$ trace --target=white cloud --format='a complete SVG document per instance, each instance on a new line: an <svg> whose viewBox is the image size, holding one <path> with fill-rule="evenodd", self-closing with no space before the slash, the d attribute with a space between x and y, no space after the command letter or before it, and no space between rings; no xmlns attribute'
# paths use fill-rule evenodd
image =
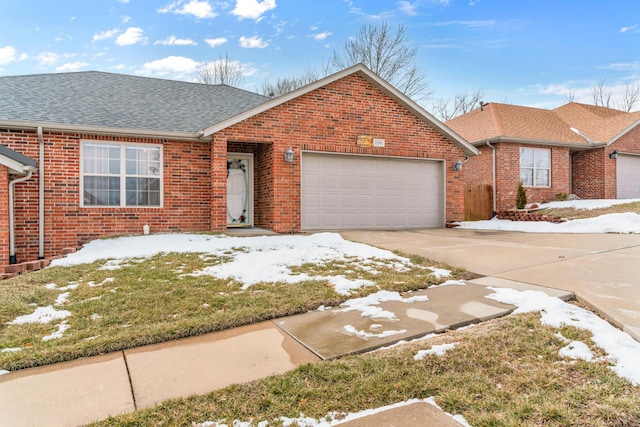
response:
<svg viewBox="0 0 640 427"><path fill-rule="evenodd" d="M213 18L218 15L208 1L191 0L185 4L183 0L177 0L162 8L158 9L158 13L172 13L186 15L191 15L199 19Z"/></svg>
<svg viewBox="0 0 640 427"><path fill-rule="evenodd" d="M72 58L76 56L76 54L68 53L64 54L60 54L52 52L44 52L37 55L36 58L40 66L45 66L52 65L62 59L67 59Z"/></svg>
<svg viewBox="0 0 640 427"><path fill-rule="evenodd" d="M115 43L120 46L124 46L131 45L139 43L145 43L146 39L143 35L143 30L138 27L129 27L125 32L119 35L116 39Z"/></svg>
<svg viewBox="0 0 640 427"><path fill-rule="evenodd" d="M190 58L179 56L170 56L165 58L145 63L144 68L145 72L150 73L155 73L159 75L165 75L171 73L176 73L180 75L190 73L196 71L199 63Z"/></svg>
<svg viewBox="0 0 640 427"><path fill-rule="evenodd" d="M317 41L321 41L327 39L327 37L331 36L333 34L330 32L323 32L316 34L312 37Z"/></svg>
<svg viewBox="0 0 640 427"><path fill-rule="evenodd" d="M276 8L276 0L236 0L236 5L231 13L239 17L239 19L252 19L257 20L266 12Z"/></svg>
<svg viewBox="0 0 640 427"><path fill-rule="evenodd" d="M208 38L204 40L206 44L213 48L216 47L220 46L228 42L228 39L223 37L220 37L216 38Z"/></svg>
<svg viewBox="0 0 640 427"><path fill-rule="evenodd" d="M634 24L634 25L623 27L618 31L621 33L625 33L629 31L631 31L638 29L638 24ZM635 32L637 31L633 31Z"/></svg>
<svg viewBox="0 0 640 427"><path fill-rule="evenodd" d="M122 16L122 23L125 24L129 22L131 18L130 16Z"/></svg>
<svg viewBox="0 0 640 427"><path fill-rule="evenodd" d="M116 36L120 31L119 29L113 29L111 30L106 30L99 33L94 34L93 39L93 41L97 41L112 38Z"/></svg>
<svg viewBox="0 0 640 427"><path fill-rule="evenodd" d="M634 61L636 62L619 63L615 63L609 64L600 68L613 70L618 71L629 71L633 72L638 71L640 70L640 61Z"/></svg>
<svg viewBox="0 0 640 427"><path fill-rule="evenodd" d="M17 53L15 48L11 46L7 46L3 47L0 47L0 64L6 64L11 62L15 60L16 54Z"/></svg>
<svg viewBox="0 0 640 427"><path fill-rule="evenodd" d="M88 66L89 64L85 62L77 61L78 62L64 64L58 67L56 67L56 72L66 72L77 71L77 70Z"/></svg>
<svg viewBox="0 0 640 427"><path fill-rule="evenodd" d="M398 4L399 10L405 14L411 16L416 16L417 14L417 5L416 3L412 3L409 1L399 1Z"/></svg>
<svg viewBox="0 0 640 427"><path fill-rule="evenodd" d="M198 43L190 39L184 39L175 37L177 36L172 35L166 39L162 40L159 40L154 43L154 45L158 45L179 46L194 46Z"/></svg>
<svg viewBox="0 0 640 427"><path fill-rule="evenodd" d="M239 43L240 47L247 48L266 48L269 44L269 43L256 36L250 37L248 38L244 36L240 36Z"/></svg>
<svg viewBox="0 0 640 427"><path fill-rule="evenodd" d="M130 0L116 0L119 2L125 4L129 3Z"/></svg>

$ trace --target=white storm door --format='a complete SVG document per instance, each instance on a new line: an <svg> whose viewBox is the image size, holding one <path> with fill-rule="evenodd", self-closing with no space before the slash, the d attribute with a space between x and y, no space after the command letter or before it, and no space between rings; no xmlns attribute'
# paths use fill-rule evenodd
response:
<svg viewBox="0 0 640 427"><path fill-rule="evenodd" d="M227 160L227 226L233 227L253 225L253 156L250 154L241 154L229 153Z"/></svg>

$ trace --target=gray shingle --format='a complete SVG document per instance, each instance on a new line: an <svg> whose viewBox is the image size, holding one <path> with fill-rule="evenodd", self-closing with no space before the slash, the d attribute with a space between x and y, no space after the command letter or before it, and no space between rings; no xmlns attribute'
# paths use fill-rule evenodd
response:
<svg viewBox="0 0 640 427"><path fill-rule="evenodd" d="M33 159L13 150L8 147L4 145L0 144L0 156L2 156L12 160L24 166L29 167L36 168L37 164L36 160Z"/></svg>
<svg viewBox="0 0 640 427"><path fill-rule="evenodd" d="M84 72L0 77L0 120L16 120L85 126L98 126L176 132L196 132L270 100L270 98L254 93L224 85L209 85L93 71Z"/></svg>

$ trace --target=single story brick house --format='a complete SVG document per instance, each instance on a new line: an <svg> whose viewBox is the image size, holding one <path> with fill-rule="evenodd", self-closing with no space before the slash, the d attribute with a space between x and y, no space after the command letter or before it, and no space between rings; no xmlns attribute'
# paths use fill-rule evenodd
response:
<svg viewBox="0 0 640 427"><path fill-rule="evenodd" d="M442 227L446 221L463 219L463 175L451 166L465 157L476 155L479 151L410 99L362 65L356 65L280 97L271 98L224 85L208 85L100 72L86 72L0 77L0 255L0 270L8 264L49 257L98 237L112 235L168 232L225 231L228 227L253 226L288 233L322 229Z"/></svg>
<svg viewBox="0 0 640 427"><path fill-rule="evenodd" d="M470 184L487 184L493 187L493 213L514 208L518 183L523 182L529 202L554 201L559 194L574 194L584 199L640 198L640 112L630 113L608 108L572 102L551 110L496 103L484 104L479 108L446 122L447 126L481 150L481 154L468 160L464 169L465 180Z"/></svg>

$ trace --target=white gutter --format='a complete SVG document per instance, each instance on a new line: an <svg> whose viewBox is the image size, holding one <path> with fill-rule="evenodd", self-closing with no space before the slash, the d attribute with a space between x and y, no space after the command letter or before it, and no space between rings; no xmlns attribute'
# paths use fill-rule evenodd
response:
<svg viewBox="0 0 640 427"><path fill-rule="evenodd" d="M121 128L97 126L84 126L67 124L14 120L0 120L0 127L5 127L21 129L32 129L40 127L53 131L64 131L88 134L96 134L126 136L165 139L188 140L200 140L200 135L196 132L178 132L129 128Z"/></svg>
<svg viewBox="0 0 640 427"><path fill-rule="evenodd" d="M496 152L496 147L492 145L490 141L486 141L486 145L492 149L492 196L493 208L492 217L495 217L497 214L497 191L496 187L497 175Z"/></svg>
<svg viewBox="0 0 640 427"><path fill-rule="evenodd" d="M41 126L38 125L37 132L39 143L38 179L39 185L39 251L38 253L39 259L44 259L44 188L45 190L44 181L44 173L45 169L44 164L44 144L43 131Z"/></svg>
<svg viewBox="0 0 640 427"><path fill-rule="evenodd" d="M26 176L19 178L13 180L9 182L9 226L10 260L10 264L16 264L15 245L15 228L14 221L15 223L14 212L14 186L19 183L27 180L31 178L33 171L29 170Z"/></svg>

